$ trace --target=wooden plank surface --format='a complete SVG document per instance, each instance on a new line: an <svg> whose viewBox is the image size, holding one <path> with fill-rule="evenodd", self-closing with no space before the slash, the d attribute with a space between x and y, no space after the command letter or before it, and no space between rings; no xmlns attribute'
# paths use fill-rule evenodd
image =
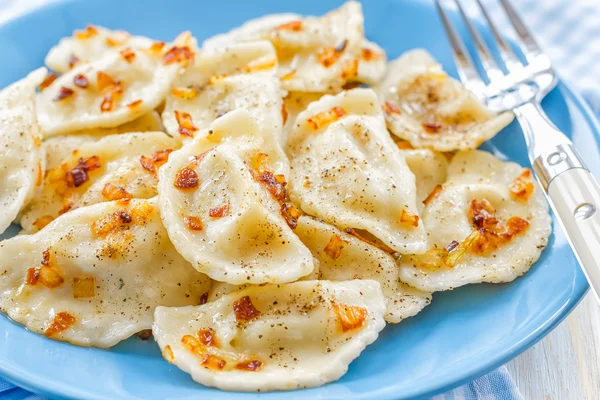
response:
<svg viewBox="0 0 600 400"><path fill-rule="evenodd" d="M592 294L588 293L586 297L564 322L541 341L511 362L506 365L515 381L525 400L600 400L600 306Z"/></svg>

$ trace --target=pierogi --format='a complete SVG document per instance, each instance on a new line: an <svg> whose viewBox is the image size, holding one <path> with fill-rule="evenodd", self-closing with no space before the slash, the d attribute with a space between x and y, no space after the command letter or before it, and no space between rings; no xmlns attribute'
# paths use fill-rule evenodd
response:
<svg viewBox="0 0 600 400"><path fill-rule="evenodd" d="M0 205L2 209L0 216L0 234L4 232L19 213L34 196L42 184L45 167L45 152L42 146L42 132L37 121L35 109L35 88L44 80L45 68L40 68L21 80L0 91Z"/></svg>
<svg viewBox="0 0 600 400"><path fill-rule="evenodd" d="M318 386L337 379L347 371L349 363L359 355L365 347L374 341L385 325L384 319L385 305L379 283L367 280L353 280L344 282L307 281L278 285L255 286L225 295L218 300L196 307L160 307L156 309L153 334L166 359L191 375L194 380L204 385L238 391L257 391L286 390Z"/></svg>
<svg viewBox="0 0 600 400"><path fill-rule="evenodd" d="M494 114L423 49L410 50L388 64L386 50L366 38L361 2L349 1L324 15L274 14L260 17L198 43L189 30L167 43L151 37L90 25L59 41L46 55L45 66L0 92L0 235L12 223L22 225L20 234L12 226L0 243L0 311L30 330L51 339L88 347L109 348L134 335L157 342L164 358L200 384L225 390L262 392L309 388L336 381L388 323L397 324L422 312L408 324L425 320L435 293L468 284L509 282L526 273L541 255L551 235L552 222L546 201L530 170L475 148L493 137L513 120L512 112Z"/></svg>
<svg viewBox="0 0 600 400"><path fill-rule="evenodd" d="M268 155L259 151L262 140L257 123L245 109L239 109L220 117L206 130L202 132L180 150L171 154L167 163L160 169L158 190L163 221L171 239L178 251L200 271L209 275L212 279L233 284L252 283L281 283L294 281L311 273L314 267L312 255L293 232L296 222L294 215L298 211L287 199L284 176L275 174L268 164Z"/></svg>
<svg viewBox="0 0 600 400"><path fill-rule="evenodd" d="M288 141L291 169L290 178L291 196L307 214L315 216L342 229L351 228L366 231L395 251L405 254L417 254L425 251L426 243L425 232L417 211L415 178L409 169L402 153L389 136L375 93L369 89L353 89L334 96L327 95L309 105L307 109L298 115Z"/></svg>
<svg viewBox="0 0 600 400"><path fill-rule="evenodd" d="M424 225L429 234L428 240L430 248L425 254L402 258L399 278L412 286L425 291L449 290L470 283L487 282L496 283L509 282L524 274L539 257L547 243L551 230L551 220L547 203L540 187L533 179L531 171L511 162L503 162L485 151L458 152L448 168L448 179L432 197L422 213Z"/></svg>
<svg viewBox="0 0 600 400"><path fill-rule="evenodd" d="M157 193L157 172L160 166L165 163L171 151L175 150L180 146L179 142L171 138L162 132L148 132L106 136L95 142L85 143L61 161L59 165L47 171L41 193L25 208L21 222L24 232L29 233L35 232L57 217L74 209L105 201L155 197Z"/></svg>
<svg viewBox="0 0 600 400"><path fill-rule="evenodd" d="M161 221L156 199L106 202L78 209L56 219L40 231L32 235L20 235L0 243L0 265L4 272L0 277L0 309L12 319L33 331L55 340L65 341L83 346L110 347L138 332L152 327L154 308L159 305L178 306L199 304L202 296L209 288L211 279L196 271L178 254L170 242Z"/></svg>
<svg viewBox="0 0 600 400"><path fill-rule="evenodd" d="M280 14L270 15L253 20L227 33L214 36L203 43L204 48L216 48L242 41L269 40L275 46L280 67L278 75L284 88L289 91L310 92L333 92L341 90L345 84L358 83L376 84L385 73L386 57L385 52L379 46L365 39L363 24L364 20L360 3L354 1L350 1L339 8L321 17L305 17L295 14Z"/></svg>
<svg viewBox="0 0 600 400"><path fill-rule="evenodd" d="M513 112L505 112L498 115L491 112L469 91L459 82L447 75L431 55L421 48L406 53L389 64L386 75L377 88L384 111L387 124L393 134L408 141L416 148L429 148L439 151L470 150L476 148L485 141L492 138L513 120Z"/></svg>

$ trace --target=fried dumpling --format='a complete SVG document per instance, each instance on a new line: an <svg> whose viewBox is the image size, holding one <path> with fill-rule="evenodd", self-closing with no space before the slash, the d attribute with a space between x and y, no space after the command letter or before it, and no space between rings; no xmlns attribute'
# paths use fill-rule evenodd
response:
<svg viewBox="0 0 600 400"><path fill-rule="evenodd" d="M458 152L448 168L448 178L439 192L434 195L422 213L423 222L428 233L430 249L424 254L416 256L406 256L401 260L400 279L421 290L432 291L449 290L469 283L488 282L494 283L509 282L524 274L539 257L551 233L551 218L548 212L548 205L541 189L533 179L530 170L511 162L502 162L490 153L480 151Z"/></svg>
<svg viewBox="0 0 600 400"><path fill-rule="evenodd" d="M379 96L384 109L387 125L392 133L402 139L408 140L415 148L429 148L440 151L468 150L476 148L485 141L493 137L513 120L513 114L509 112L495 114L486 109L480 101L458 81L448 76L432 56L424 50L417 49L408 52L390 63L385 77L378 87Z"/></svg>
<svg viewBox="0 0 600 400"><path fill-rule="evenodd" d="M354 89L334 96L326 95L318 101L311 103L308 109L298 115L288 141L291 169L290 178L291 196L307 214L315 216L342 229L350 228L366 231L393 250L405 254L417 254L426 250L425 232L417 212L415 178L409 169L402 154L389 135L375 93L369 89Z"/></svg>
<svg viewBox="0 0 600 400"><path fill-rule="evenodd" d="M179 306L200 304L200 298L209 288L210 280L193 269L174 249L161 222L155 199L123 202L107 202L79 209L59 217L36 234L18 236L0 242L0 265L4 272L0 277L0 310L12 319L33 331L54 339L79 345L106 348L114 345L139 331L151 328L155 306Z"/></svg>
<svg viewBox="0 0 600 400"><path fill-rule="evenodd" d="M386 303L385 321L393 323L397 323L404 319L415 315L431 302L431 293L412 288L399 280L399 268L395 260L391 255L358 237L340 230L330 225L308 216L300 216L295 232L312 253L319 261L319 279L325 280L342 281L357 279L368 279L380 282Z"/></svg>
<svg viewBox="0 0 600 400"><path fill-rule="evenodd" d="M183 140L191 139L200 128L205 128L217 118L233 110L242 108L248 110L258 123L263 141L262 149L270 158L275 172L283 174L288 174L288 163L282 147L283 109L283 98L285 94L275 74L277 67L277 58L272 45L266 41L234 44L227 47L204 51L177 81L167 98L165 109L162 115L165 126L170 134Z"/></svg>
<svg viewBox="0 0 600 400"><path fill-rule="evenodd" d="M162 132L149 132L145 133L133 133L107 136L95 142L86 143L73 152L57 166L49 170L43 180L44 186L40 194L24 210L21 222L24 232L29 233L35 232L60 215L77 208L106 201L136 198L151 198L157 195L157 181L156 174L159 167L166 162L170 152L180 147L180 143Z"/></svg>
<svg viewBox="0 0 600 400"><path fill-rule="evenodd" d="M268 156L259 150L262 139L256 122L244 108L231 112L216 120L208 129L201 132L180 150L171 154L168 161L159 172L159 199L163 220L172 241L180 253L199 270L215 280L234 284L251 283L278 283L294 281L311 273L314 267L312 256L292 230L299 212L287 200L285 177L274 173L268 162Z"/></svg>
<svg viewBox="0 0 600 400"><path fill-rule="evenodd" d="M204 42L203 48L216 48L240 41L268 40L274 45L277 52L280 67L279 75L284 89L291 91L314 92L337 92L347 83L356 82L373 84L380 80L385 71L386 56L384 51L376 45L366 40L364 34L362 9L360 3L351 1L321 17L306 17L295 14L280 14L268 15L251 21L227 33L215 36Z"/></svg>
<svg viewBox="0 0 600 400"><path fill-rule="evenodd" d="M46 73L45 68L40 68L21 80L0 91L0 206L3 210L0 214L0 234L4 232L19 213L29 202L42 184L45 167L45 153L42 145L42 133L36 119L35 102L35 89L43 80Z"/></svg>
<svg viewBox="0 0 600 400"><path fill-rule="evenodd" d="M191 375L194 380L204 385L217 387L224 390L247 391L287 390L319 386L337 379L346 372L351 361L375 340L384 326L385 303L378 282L366 280L355 280L345 282L307 281L278 285L255 286L226 295L217 300L198 307L156 308L153 331L154 337L167 360Z"/></svg>
<svg viewBox="0 0 600 400"><path fill-rule="evenodd" d="M81 63L59 77L37 95L37 109L39 122L44 130L44 136L50 136L83 130L114 127L124 124L152 111L162 103L169 91L181 68L188 65L194 59L194 52L187 46L167 46L162 50L135 50L127 49L120 52L112 52L90 63Z"/></svg>

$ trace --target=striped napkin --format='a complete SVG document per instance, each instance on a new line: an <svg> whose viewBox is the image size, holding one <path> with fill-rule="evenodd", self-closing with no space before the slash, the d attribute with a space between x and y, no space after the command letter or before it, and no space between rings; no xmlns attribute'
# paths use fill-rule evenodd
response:
<svg viewBox="0 0 600 400"><path fill-rule="evenodd" d="M595 112L600 116L600 74L593 67L600 56L600 3L596 0L512 0L513 4L534 34L539 43L550 56L562 79L568 82L581 93ZM432 400L519 400L523 399L505 366L501 368L449 392L436 396ZM53 2L58 0L0 0L0 23L7 21L30 9ZM45 398L26 391L0 379L0 400L45 400ZM500 26L500 30L509 37L513 36L508 22L497 0L483 0L494 19ZM479 15L473 0L462 0L462 4L466 6L468 14Z"/></svg>

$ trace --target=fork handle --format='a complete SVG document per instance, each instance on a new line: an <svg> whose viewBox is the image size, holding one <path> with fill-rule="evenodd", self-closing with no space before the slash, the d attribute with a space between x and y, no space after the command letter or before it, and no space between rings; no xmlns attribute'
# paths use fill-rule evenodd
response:
<svg viewBox="0 0 600 400"><path fill-rule="evenodd" d="M547 196L553 209L580 264L596 297L600 302L600 186L573 148L569 145L559 145L555 151L548 154L544 161L556 165L565 165L564 169L559 169L555 176L545 176L539 167L539 163L533 164L546 191ZM550 177L549 181L543 180Z"/></svg>

